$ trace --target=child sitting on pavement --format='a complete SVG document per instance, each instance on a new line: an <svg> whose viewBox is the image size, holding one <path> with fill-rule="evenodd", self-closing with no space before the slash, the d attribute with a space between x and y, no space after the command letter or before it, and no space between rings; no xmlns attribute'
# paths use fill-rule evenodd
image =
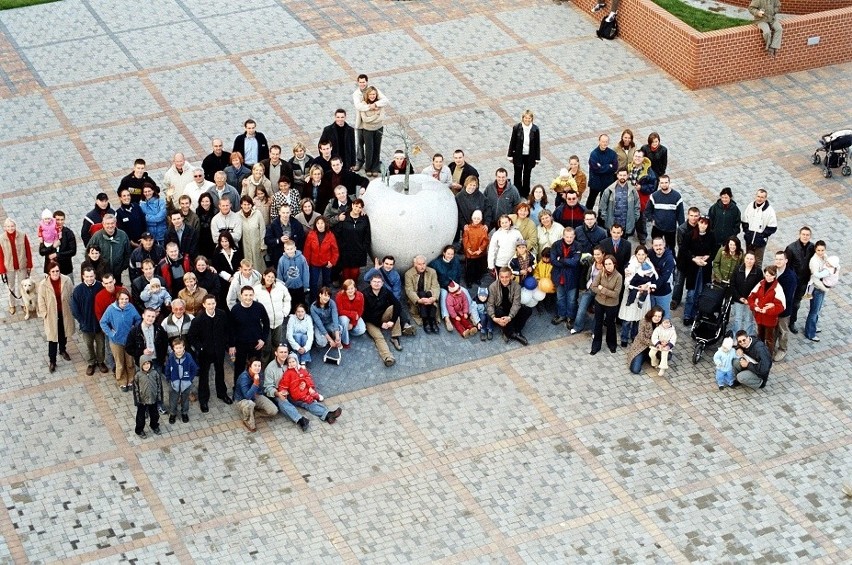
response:
<svg viewBox="0 0 852 565"><path fill-rule="evenodd" d="M460 285L452 280L448 286L448 293L446 299L446 303L447 311L453 326L464 339L478 332L478 328L472 323L471 318L470 305L467 298L461 291Z"/></svg>
<svg viewBox="0 0 852 565"><path fill-rule="evenodd" d="M664 319L658 327L654 329L651 339L652 346L650 350L651 366L659 369L658 376L663 377L668 367L668 358L671 351L676 343L676 331L672 324L670 319Z"/></svg>

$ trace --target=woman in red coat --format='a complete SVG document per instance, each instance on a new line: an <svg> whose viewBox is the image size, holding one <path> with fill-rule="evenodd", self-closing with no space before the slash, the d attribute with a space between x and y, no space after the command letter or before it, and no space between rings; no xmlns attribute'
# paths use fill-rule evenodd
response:
<svg viewBox="0 0 852 565"><path fill-rule="evenodd" d="M309 266L310 276L311 302L316 301L316 293L320 287L331 287L331 269L337 262L339 258L339 251L336 237L328 228L326 217L321 216L316 219L314 227L307 235L303 253Z"/></svg>
<svg viewBox="0 0 852 565"><path fill-rule="evenodd" d="M775 350L775 330L780 314L786 309L786 302L783 290L776 280L777 268L772 264L764 269L764 278L752 291L748 298L749 305L754 314L758 330L757 335L765 344L769 350L770 356L774 356Z"/></svg>

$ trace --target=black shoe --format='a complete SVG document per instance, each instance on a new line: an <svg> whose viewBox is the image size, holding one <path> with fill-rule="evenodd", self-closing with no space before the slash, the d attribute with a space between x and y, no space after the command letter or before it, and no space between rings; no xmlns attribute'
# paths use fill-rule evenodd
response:
<svg viewBox="0 0 852 565"><path fill-rule="evenodd" d="M307 432L309 428L309 421L306 417L302 417L296 422L303 432Z"/></svg>
<svg viewBox="0 0 852 565"><path fill-rule="evenodd" d="M60 354L64 360L69 361L71 361L71 358L68 352L66 351L61 351Z"/></svg>
<svg viewBox="0 0 852 565"><path fill-rule="evenodd" d="M485 332L480 332L480 341L485 342L487 338Z"/></svg>
<svg viewBox="0 0 852 565"><path fill-rule="evenodd" d="M685 318L683 321L684 325L687 327L693 326L692 325L694 320Z"/></svg>
<svg viewBox="0 0 852 565"><path fill-rule="evenodd" d="M566 318L558 315L554 317L553 317L551 321L551 324L556 325L558 325L566 321Z"/></svg>
<svg viewBox="0 0 852 565"><path fill-rule="evenodd" d="M798 328L794 325L790 325L789 327L789 331L794 334L798 334L799 332Z"/></svg>
<svg viewBox="0 0 852 565"><path fill-rule="evenodd" d="M143 439L147 437L147 435L144 431L144 430L140 432L136 432L136 435Z"/></svg>
<svg viewBox="0 0 852 565"><path fill-rule="evenodd" d="M628 346L628 342L626 341L621 341L621 346L622 348L626 348Z"/></svg>
<svg viewBox="0 0 852 565"><path fill-rule="evenodd" d="M486 334L487 340L489 340L489 341L493 339L493 331L489 330L488 330Z"/></svg>
<svg viewBox="0 0 852 565"><path fill-rule="evenodd" d="M87 376L91 376L94 374L95 370L95 366L93 365L88 365L85 373Z"/></svg>
<svg viewBox="0 0 852 565"><path fill-rule="evenodd" d="M229 405L233 404L233 400L227 395L223 396L218 396L219 399L226 404Z"/></svg>
<svg viewBox="0 0 852 565"><path fill-rule="evenodd" d="M503 331L502 336L504 343L508 343L513 336L508 334L505 331L504 333Z"/></svg>
<svg viewBox="0 0 852 565"><path fill-rule="evenodd" d="M566 329L570 331L573 327L574 323L574 320L570 319L566 319Z"/></svg>
<svg viewBox="0 0 852 565"><path fill-rule="evenodd" d="M736 378L730 386L732 388L737 388L737 387L741 386L741 384Z"/></svg>
<svg viewBox="0 0 852 565"><path fill-rule="evenodd" d="M176 416L171 415L168 420L169 422L169 424L174 424L176 421Z"/></svg>
<svg viewBox="0 0 852 565"><path fill-rule="evenodd" d="M187 414L182 414L181 419L183 423L187 423L189 422L189 418Z"/></svg>
<svg viewBox="0 0 852 565"><path fill-rule="evenodd" d="M200 406L201 412L204 413L208 413L209 411L209 407L207 403L201 403Z"/></svg>
<svg viewBox="0 0 852 565"><path fill-rule="evenodd" d="M590 355L596 355L600 350L600 348L595 349L594 347L590 352Z"/></svg>
<svg viewBox="0 0 852 565"><path fill-rule="evenodd" d="M49 362L49 372L51 373L55 372L56 368L56 363L54 362Z"/></svg>
<svg viewBox="0 0 852 565"><path fill-rule="evenodd" d="M719 387L718 385L718 388L720 391L724 389L725 388L724 385L720 385Z"/></svg>
<svg viewBox="0 0 852 565"><path fill-rule="evenodd" d="M617 349L616 347L610 347L609 349L612 354L616 353Z"/></svg>
<svg viewBox="0 0 852 565"><path fill-rule="evenodd" d="M679 307L680 303L679 301L672 301L670 304L670 310L675 310Z"/></svg>
<svg viewBox="0 0 852 565"><path fill-rule="evenodd" d="M515 333L512 337L514 340L520 343L524 346L527 346L529 343L527 339L524 335L520 333Z"/></svg>
<svg viewBox="0 0 852 565"><path fill-rule="evenodd" d="M157 428L152 428L152 432L156 435L161 435L161 430L158 426Z"/></svg>

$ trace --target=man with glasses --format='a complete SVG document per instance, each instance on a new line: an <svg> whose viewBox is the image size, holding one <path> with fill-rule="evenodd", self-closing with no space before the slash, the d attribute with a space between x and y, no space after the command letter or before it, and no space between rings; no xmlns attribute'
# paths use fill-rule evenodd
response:
<svg viewBox="0 0 852 565"><path fill-rule="evenodd" d="M578 229L583 226L586 210L584 206L579 203L579 196L577 192L573 190L568 190L565 194L564 199L564 203L558 206L553 214L553 219L564 227L569 227L573 229Z"/></svg>
<svg viewBox="0 0 852 565"><path fill-rule="evenodd" d="M773 361L768 348L762 341L755 336L749 336L746 331L741 330L736 333L737 351L737 357L733 362L733 369L735 376L733 387L743 385L755 389L761 389L765 387Z"/></svg>
<svg viewBox="0 0 852 565"><path fill-rule="evenodd" d="M192 171L192 180L186 184L182 195L169 202L172 206L170 209L174 210L179 208L179 200L187 195L190 199L190 209L195 209L198 205L198 201L200 196L216 186L214 183L205 179L205 172L202 168L197 168Z"/></svg>

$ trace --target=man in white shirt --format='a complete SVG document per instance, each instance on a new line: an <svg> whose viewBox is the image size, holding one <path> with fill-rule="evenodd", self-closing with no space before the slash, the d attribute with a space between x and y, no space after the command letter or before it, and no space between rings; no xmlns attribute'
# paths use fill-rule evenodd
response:
<svg viewBox="0 0 852 565"><path fill-rule="evenodd" d="M197 208L200 195L215 187L214 183L206 180L204 171L200 168L195 168L192 172L193 180L186 184L183 191L183 195L189 196L190 200L190 208L193 209ZM173 200L178 204L180 196L178 197Z"/></svg>
<svg viewBox="0 0 852 565"><path fill-rule="evenodd" d="M172 165L165 173L164 178L165 196L167 200L167 205L171 205L174 209L178 207L178 199L184 192L186 186L193 181L193 172L195 168L193 165L187 162L183 153L174 153Z"/></svg>
<svg viewBox="0 0 852 565"><path fill-rule="evenodd" d="M214 243L218 244L219 235L221 231L229 231L236 244L239 245L242 234L242 220L231 209L231 201L227 198L222 198L219 202L219 213L215 215L211 221L211 233Z"/></svg>

